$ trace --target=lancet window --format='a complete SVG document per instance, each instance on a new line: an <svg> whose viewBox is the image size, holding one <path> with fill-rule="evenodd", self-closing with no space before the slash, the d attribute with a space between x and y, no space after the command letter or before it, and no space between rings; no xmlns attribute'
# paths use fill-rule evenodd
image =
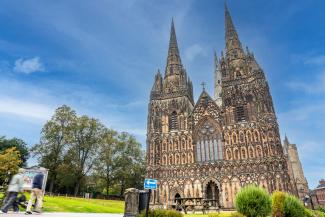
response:
<svg viewBox="0 0 325 217"><path fill-rule="evenodd" d="M222 146L221 136L219 132L211 123L207 122L201 127L201 128L198 133L198 138L196 144L196 156L197 162L206 162L213 161L222 160L223 157L222 154L223 153Z"/></svg>

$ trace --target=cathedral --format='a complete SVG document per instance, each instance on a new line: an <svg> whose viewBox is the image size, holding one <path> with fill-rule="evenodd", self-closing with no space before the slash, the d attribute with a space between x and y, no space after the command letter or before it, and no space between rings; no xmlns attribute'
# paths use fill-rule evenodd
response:
<svg viewBox="0 0 325 217"><path fill-rule="evenodd" d="M217 201L216 206L226 209L233 209L235 195L244 185L255 184L271 192L278 190L289 192L296 194L296 188L291 180L288 163L288 159L281 144L279 130L269 86L264 73L253 54L248 48L244 49L241 43L229 11L226 5L225 10L225 50L221 54L220 59L215 56L214 83L214 97L210 96L204 88L196 103L193 97L193 85L182 63L176 37L174 22L172 20L166 68L163 75L159 70L155 76L148 107L147 138L147 177L157 179L159 188L153 192L151 203L158 206L171 207L177 198L196 198L209 199Z"/></svg>

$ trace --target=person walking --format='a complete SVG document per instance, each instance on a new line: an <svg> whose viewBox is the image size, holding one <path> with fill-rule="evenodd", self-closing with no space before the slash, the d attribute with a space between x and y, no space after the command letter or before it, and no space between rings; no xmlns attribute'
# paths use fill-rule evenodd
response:
<svg viewBox="0 0 325 217"><path fill-rule="evenodd" d="M0 213L7 213L9 208L12 206L13 206L14 210L14 212L18 212L19 211L16 204L15 205L16 201L18 194L18 193L23 191L23 182L24 184L23 177L24 169L20 168L17 174L13 176L10 182L7 190L7 194L0 211Z"/></svg>
<svg viewBox="0 0 325 217"><path fill-rule="evenodd" d="M29 215L32 214L31 210L33 202L35 199L36 197L36 202L34 212L39 213L41 213L42 206L43 200L43 191L42 191L44 175L40 172L36 174L33 180L32 187L31 195L28 204L25 215Z"/></svg>

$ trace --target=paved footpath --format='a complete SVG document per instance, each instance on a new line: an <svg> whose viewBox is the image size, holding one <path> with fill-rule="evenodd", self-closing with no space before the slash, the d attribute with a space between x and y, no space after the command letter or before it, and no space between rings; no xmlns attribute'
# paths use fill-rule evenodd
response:
<svg viewBox="0 0 325 217"><path fill-rule="evenodd" d="M123 214L117 214L99 213L45 213L39 214L25 215L24 213L20 213L16 214L17 213L12 213L8 212L7 214L0 214L0 216L16 217L36 216L53 217L123 217Z"/></svg>

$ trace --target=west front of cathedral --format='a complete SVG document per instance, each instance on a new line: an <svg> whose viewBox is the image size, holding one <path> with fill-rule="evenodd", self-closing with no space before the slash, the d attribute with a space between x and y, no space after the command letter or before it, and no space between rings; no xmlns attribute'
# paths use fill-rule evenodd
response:
<svg viewBox="0 0 325 217"><path fill-rule="evenodd" d="M233 208L235 195L244 185L255 184L271 192L279 190L297 194L296 186L291 177L287 158L281 144L279 129L267 80L263 71L257 62L252 52L247 49L243 49L228 9L225 7L225 50L218 59L215 55L215 91L213 99L204 89L195 104L193 97L193 85L182 64L177 42L174 24L172 21L166 68L163 75L158 71L154 79L154 83L150 95L148 110L147 135L147 174L149 178L157 179L159 188L153 192L151 203L158 206L171 207L177 198L197 198L210 199L216 201L216 206L224 208Z"/></svg>

